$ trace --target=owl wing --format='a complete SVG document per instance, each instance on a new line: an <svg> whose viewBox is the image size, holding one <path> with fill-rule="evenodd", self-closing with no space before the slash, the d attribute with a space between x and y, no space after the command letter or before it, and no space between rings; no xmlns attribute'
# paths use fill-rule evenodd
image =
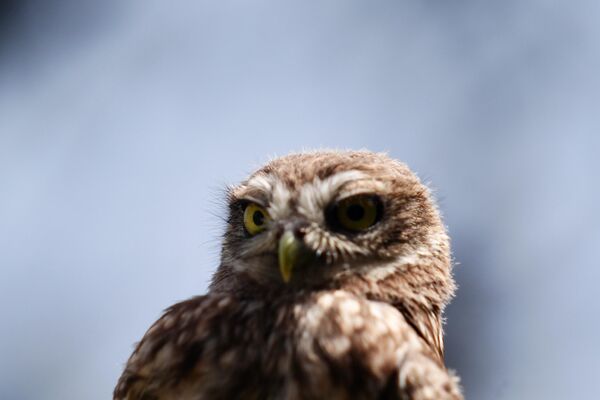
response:
<svg viewBox="0 0 600 400"><path fill-rule="evenodd" d="M312 303L298 315L298 329L306 339L298 343L298 363L303 369L304 382L298 382L303 393L309 393L312 388L325 389L328 396L335 391L335 386L345 387L349 393L336 398L366 398L432 400L459 400L463 398L457 380L441 363L438 354L398 309L388 304L364 299L341 291L319 294ZM321 376L332 376L335 382L323 380ZM319 398L318 393L314 392L305 398ZM319 374L320 366L327 366Z"/></svg>
<svg viewBox="0 0 600 400"><path fill-rule="evenodd" d="M442 319L440 310L434 309L428 309L419 302L403 301L405 302L394 305L402 314L407 322L432 351L436 359L440 364L444 364L444 345L443 338Z"/></svg>
<svg viewBox="0 0 600 400"><path fill-rule="evenodd" d="M229 297L199 296L170 307L149 329L135 348L127 363L114 391L114 400L163 400L184 397L185 391L191 389L182 383L189 374L202 368L202 360L210 346L211 331L218 322L228 315L227 308L232 306L232 301Z"/></svg>
<svg viewBox="0 0 600 400"><path fill-rule="evenodd" d="M397 388L400 398L409 398L413 400L461 400L463 397L458 378L450 371L445 368L444 359L443 334L441 316L439 311L429 309L419 304L412 304L407 301L404 305L394 307L400 311L405 322L412 329L408 329L409 343L413 344L403 355L398 366L397 379ZM415 345L415 338L419 339L419 345Z"/></svg>

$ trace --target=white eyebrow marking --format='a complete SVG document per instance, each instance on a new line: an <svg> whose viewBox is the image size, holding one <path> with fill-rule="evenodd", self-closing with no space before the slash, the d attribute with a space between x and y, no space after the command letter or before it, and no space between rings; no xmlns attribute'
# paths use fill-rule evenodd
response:
<svg viewBox="0 0 600 400"><path fill-rule="evenodd" d="M289 216L292 212L291 201L292 197L297 197L297 211L313 222L325 224L324 209L331 201L340 196L340 190L349 183L360 180L370 179L370 183L364 184L349 191L343 190L343 196L349 196L361 193L366 189L373 190L383 190L384 183L371 179L369 175L357 170L341 171L324 179L317 178L305 184L295 193L280 180L276 175L266 174L258 174L249 179L245 186L245 190L254 190L262 193L267 202L267 209L272 219L281 219Z"/></svg>
<svg viewBox="0 0 600 400"><path fill-rule="evenodd" d="M290 200L292 196L290 190L277 176L260 174L253 177L248 181L247 186L249 188L253 188L263 193L268 200L268 206L267 210L272 219L276 219L283 218L290 214Z"/></svg>
<svg viewBox="0 0 600 400"><path fill-rule="evenodd" d="M274 219L278 219L286 217L290 214L290 200L292 195L288 187L282 183L279 179L277 179L273 188L271 201L268 209L270 216Z"/></svg>
<svg viewBox="0 0 600 400"><path fill-rule="evenodd" d="M263 192L267 195L271 193L274 182L273 183L275 177L270 175L259 174L254 176L248 181L247 186L252 187Z"/></svg>
<svg viewBox="0 0 600 400"><path fill-rule="evenodd" d="M298 200L298 212L315 222L320 223L324 223L324 215L323 210L335 197L342 186L352 181L359 180L368 176L362 172L354 170L340 172L324 179L315 178L313 182L303 185L300 189Z"/></svg>

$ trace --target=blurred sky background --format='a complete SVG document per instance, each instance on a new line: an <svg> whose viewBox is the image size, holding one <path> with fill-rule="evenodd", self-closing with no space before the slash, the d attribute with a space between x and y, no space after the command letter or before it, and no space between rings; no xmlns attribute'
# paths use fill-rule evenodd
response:
<svg viewBox="0 0 600 400"><path fill-rule="evenodd" d="M507 0L313 1L3 0L0 11L0 400L108 399L133 344L169 304L203 292L218 260L224 185L237 182L271 156L305 148L365 148L386 152L404 161L434 187L452 237L460 289L447 314L447 362L460 373L469 399L558 399L595 397L600 368L599 328L600 161L600 1Z"/></svg>

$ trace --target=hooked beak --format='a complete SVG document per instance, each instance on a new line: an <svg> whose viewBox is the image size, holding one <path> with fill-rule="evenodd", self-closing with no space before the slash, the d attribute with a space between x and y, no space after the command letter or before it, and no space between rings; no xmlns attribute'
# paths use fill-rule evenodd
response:
<svg viewBox="0 0 600 400"><path fill-rule="evenodd" d="M293 269L297 263L301 250L302 244L299 239L295 236L293 232L286 230L279 240L278 249L278 255L279 267L282 278L285 283L289 282L291 278Z"/></svg>

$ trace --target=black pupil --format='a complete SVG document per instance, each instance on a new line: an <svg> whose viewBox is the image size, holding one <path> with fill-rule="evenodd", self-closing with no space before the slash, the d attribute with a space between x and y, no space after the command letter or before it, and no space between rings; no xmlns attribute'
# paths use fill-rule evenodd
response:
<svg viewBox="0 0 600 400"><path fill-rule="evenodd" d="M351 204L347 209L346 214L348 218L354 221L358 221L362 219L365 213L365 209L360 205L356 204Z"/></svg>
<svg viewBox="0 0 600 400"><path fill-rule="evenodd" d="M264 222L264 216L262 212L257 210L253 214L253 218L252 216L253 221L256 226L261 226Z"/></svg>

